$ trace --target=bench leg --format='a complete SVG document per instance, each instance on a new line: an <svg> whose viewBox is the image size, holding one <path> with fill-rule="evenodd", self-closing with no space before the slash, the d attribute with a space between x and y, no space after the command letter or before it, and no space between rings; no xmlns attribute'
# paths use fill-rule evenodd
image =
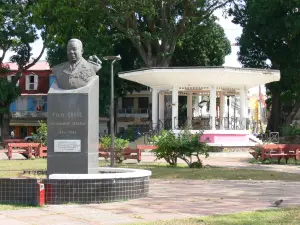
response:
<svg viewBox="0 0 300 225"><path fill-rule="evenodd" d="M28 157L29 159L32 158L32 146L31 145L29 146L27 152L28 150Z"/></svg>
<svg viewBox="0 0 300 225"><path fill-rule="evenodd" d="M8 148L8 159L10 160L12 157L12 147L10 145Z"/></svg>
<svg viewBox="0 0 300 225"><path fill-rule="evenodd" d="M141 149L138 149L137 159L138 163L141 161Z"/></svg>

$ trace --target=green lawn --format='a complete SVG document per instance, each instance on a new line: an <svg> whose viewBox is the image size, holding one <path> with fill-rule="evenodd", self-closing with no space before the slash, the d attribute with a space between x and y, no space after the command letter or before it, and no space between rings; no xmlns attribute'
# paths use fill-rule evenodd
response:
<svg viewBox="0 0 300 225"><path fill-rule="evenodd" d="M151 170L152 174L151 178L158 179L188 179L209 180L213 179L228 180L245 180L249 179L256 180L275 180L296 181L300 181L300 176L297 174L293 174L278 172L267 171L257 170L237 169L225 168L214 167L198 169L191 169L184 166L186 165L180 165L177 167L171 167L166 164L162 163L154 163L128 164L116 165L122 167L145 169ZM23 170L46 170L46 159L38 159L34 160L0 160L0 177L18 177ZM102 166L106 163L101 160L100 165ZM36 176L39 178L40 176Z"/></svg>
<svg viewBox="0 0 300 225"><path fill-rule="evenodd" d="M29 208L36 208L40 206L35 206L19 205L4 204L0 204L0 211L11 210L17 210Z"/></svg>
<svg viewBox="0 0 300 225"><path fill-rule="evenodd" d="M291 208L268 210L264 210L253 212L246 212L233 214L212 216L205 217L194 219L179 219L167 221L157 221L149 223L137 223L133 225L267 225L265 224L274 225L300 225L300 207L295 207Z"/></svg>

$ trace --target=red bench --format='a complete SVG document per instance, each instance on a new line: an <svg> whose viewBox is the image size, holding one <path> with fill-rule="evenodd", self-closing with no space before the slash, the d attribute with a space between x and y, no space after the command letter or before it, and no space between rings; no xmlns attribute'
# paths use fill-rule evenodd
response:
<svg viewBox="0 0 300 225"><path fill-rule="evenodd" d="M148 150L152 151L158 148L157 146L151 145L137 145L137 149L141 150L140 151L144 150Z"/></svg>
<svg viewBox="0 0 300 225"><path fill-rule="evenodd" d="M141 150L137 149L125 148L124 150L123 148L122 154L124 158L124 160L129 159L136 159L139 163L141 160ZM99 152L99 157L104 157L106 159L110 157L110 149L106 149L99 147L98 154ZM115 154L115 159L116 159L120 162L124 161L122 160Z"/></svg>
<svg viewBox="0 0 300 225"><path fill-rule="evenodd" d="M47 146L44 146L40 144L37 149L35 149L34 153L35 157L44 158L48 157L47 156Z"/></svg>
<svg viewBox="0 0 300 225"><path fill-rule="evenodd" d="M7 152L5 152L7 155L9 160L10 158L11 160L13 152L14 153L17 153L22 154L25 158L29 159L30 157L31 159L34 154L34 153L39 146L41 144L37 143L8 143L7 146Z"/></svg>
<svg viewBox="0 0 300 225"><path fill-rule="evenodd" d="M279 163L279 161L283 158L287 160L286 161L290 158L294 158L295 160L299 160L300 156L300 145L290 144L271 144L267 145L264 145L262 146L261 157L262 162L264 159L271 158L277 158Z"/></svg>
<svg viewBox="0 0 300 225"><path fill-rule="evenodd" d="M2 145L5 149L9 143L23 143L24 141L24 139L5 139L4 141L3 139Z"/></svg>

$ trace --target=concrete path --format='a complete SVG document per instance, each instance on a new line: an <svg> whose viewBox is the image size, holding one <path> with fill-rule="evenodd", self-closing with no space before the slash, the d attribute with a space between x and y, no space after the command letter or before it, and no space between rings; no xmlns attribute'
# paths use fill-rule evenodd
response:
<svg viewBox="0 0 300 225"><path fill-rule="evenodd" d="M0 211L0 224L11 225L27 225L31 224L56 225L99 224L103 225L124 224L181 218L198 217L206 215L221 214L269 208L272 207L270 203L282 198L284 201L281 207L285 207L295 205L300 205L300 182L294 182L253 181L208 181L186 180L152 180L150 186L150 194L147 198L117 203L113 203L85 205L58 205L12 211Z"/></svg>

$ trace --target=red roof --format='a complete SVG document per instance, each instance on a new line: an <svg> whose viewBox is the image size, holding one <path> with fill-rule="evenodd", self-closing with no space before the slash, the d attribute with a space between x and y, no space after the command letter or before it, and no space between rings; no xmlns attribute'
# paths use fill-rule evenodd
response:
<svg viewBox="0 0 300 225"><path fill-rule="evenodd" d="M40 71L49 70L51 69L48 63L49 62L43 61L38 61L35 65L29 68L28 71ZM15 71L18 70L18 66L17 64L12 62L7 62L9 63L4 63L4 65L8 65L9 66L11 71Z"/></svg>

